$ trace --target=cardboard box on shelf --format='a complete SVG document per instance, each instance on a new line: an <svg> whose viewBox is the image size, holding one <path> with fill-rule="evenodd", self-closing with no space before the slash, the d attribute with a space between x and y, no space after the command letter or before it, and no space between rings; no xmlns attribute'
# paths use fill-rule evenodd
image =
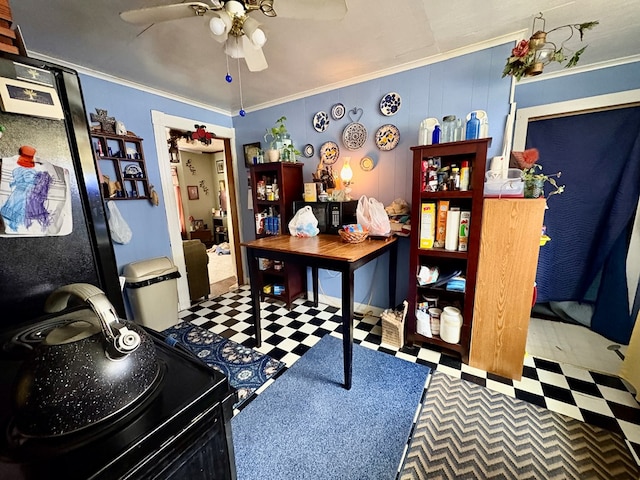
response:
<svg viewBox="0 0 640 480"><path fill-rule="evenodd" d="M433 247L435 236L435 216L436 204L431 202L421 204L420 242L419 246L422 249L428 249Z"/></svg>

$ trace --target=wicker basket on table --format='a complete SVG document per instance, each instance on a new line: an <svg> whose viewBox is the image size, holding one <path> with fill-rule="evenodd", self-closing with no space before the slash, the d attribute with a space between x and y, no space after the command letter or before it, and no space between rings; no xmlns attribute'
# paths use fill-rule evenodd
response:
<svg viewBox="0 0 640 480"><path fill-rule="evenodd" d="M339 230L339 234L344 242L349 243L359 243L365 241L368 236L369 232L365 230L366 231L358 231L350 232L343 230Z"/></svg>

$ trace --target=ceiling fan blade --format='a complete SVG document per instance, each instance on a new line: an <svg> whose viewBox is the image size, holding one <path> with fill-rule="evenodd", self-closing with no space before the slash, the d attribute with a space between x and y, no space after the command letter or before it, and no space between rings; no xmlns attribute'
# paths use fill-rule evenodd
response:
<svg viewBox="0 0 640 480"><path fill-rule="evenodd" d="M205 12L211 10L210 5L202 2L188 2L186 3L151 7L140 9L121 12L120 16L125 22L138 25L142 25L156 23L195 16L197 11Z"/></svg>
<svg viewBox="0 0 640 480"><path fill-rule="evenodd" d="M262 48L254 46L251 41L245 36L242 37L244 55L245 59L248 69L252 72L256 72L264 70L268 67Z"/></svg>
<svg viewBox="0 0 640 480"><path fill-rule="evenodd" d="M330 20L340 20L347 14L347 10L346 0L274 0L273 5L278 17L284 18L305 19Z"/></svg>

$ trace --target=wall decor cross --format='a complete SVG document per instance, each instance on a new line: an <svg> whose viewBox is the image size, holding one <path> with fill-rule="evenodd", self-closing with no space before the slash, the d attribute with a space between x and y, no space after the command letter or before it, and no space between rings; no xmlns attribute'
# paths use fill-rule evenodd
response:
<svg viewBox="0 0 640 480"><path fill-rule="evenodd" d="M103 132L115 134L115 117L109 117L106 109L102 109L96 108L96 114L92 113L90 114L90 118L92 122L98 122L100 125Z"/></svg>

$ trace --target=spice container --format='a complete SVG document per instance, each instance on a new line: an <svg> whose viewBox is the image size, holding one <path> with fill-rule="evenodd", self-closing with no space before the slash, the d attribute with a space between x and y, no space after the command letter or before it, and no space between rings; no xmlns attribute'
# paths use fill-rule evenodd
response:
<svg viewBox="0 0 640 480"><path fill-rule="evenodd" d="M461 165L460 173L460 177L459 188L462 191L467 191L469 186L469 170L468 161L463 161Z"/></svg>

